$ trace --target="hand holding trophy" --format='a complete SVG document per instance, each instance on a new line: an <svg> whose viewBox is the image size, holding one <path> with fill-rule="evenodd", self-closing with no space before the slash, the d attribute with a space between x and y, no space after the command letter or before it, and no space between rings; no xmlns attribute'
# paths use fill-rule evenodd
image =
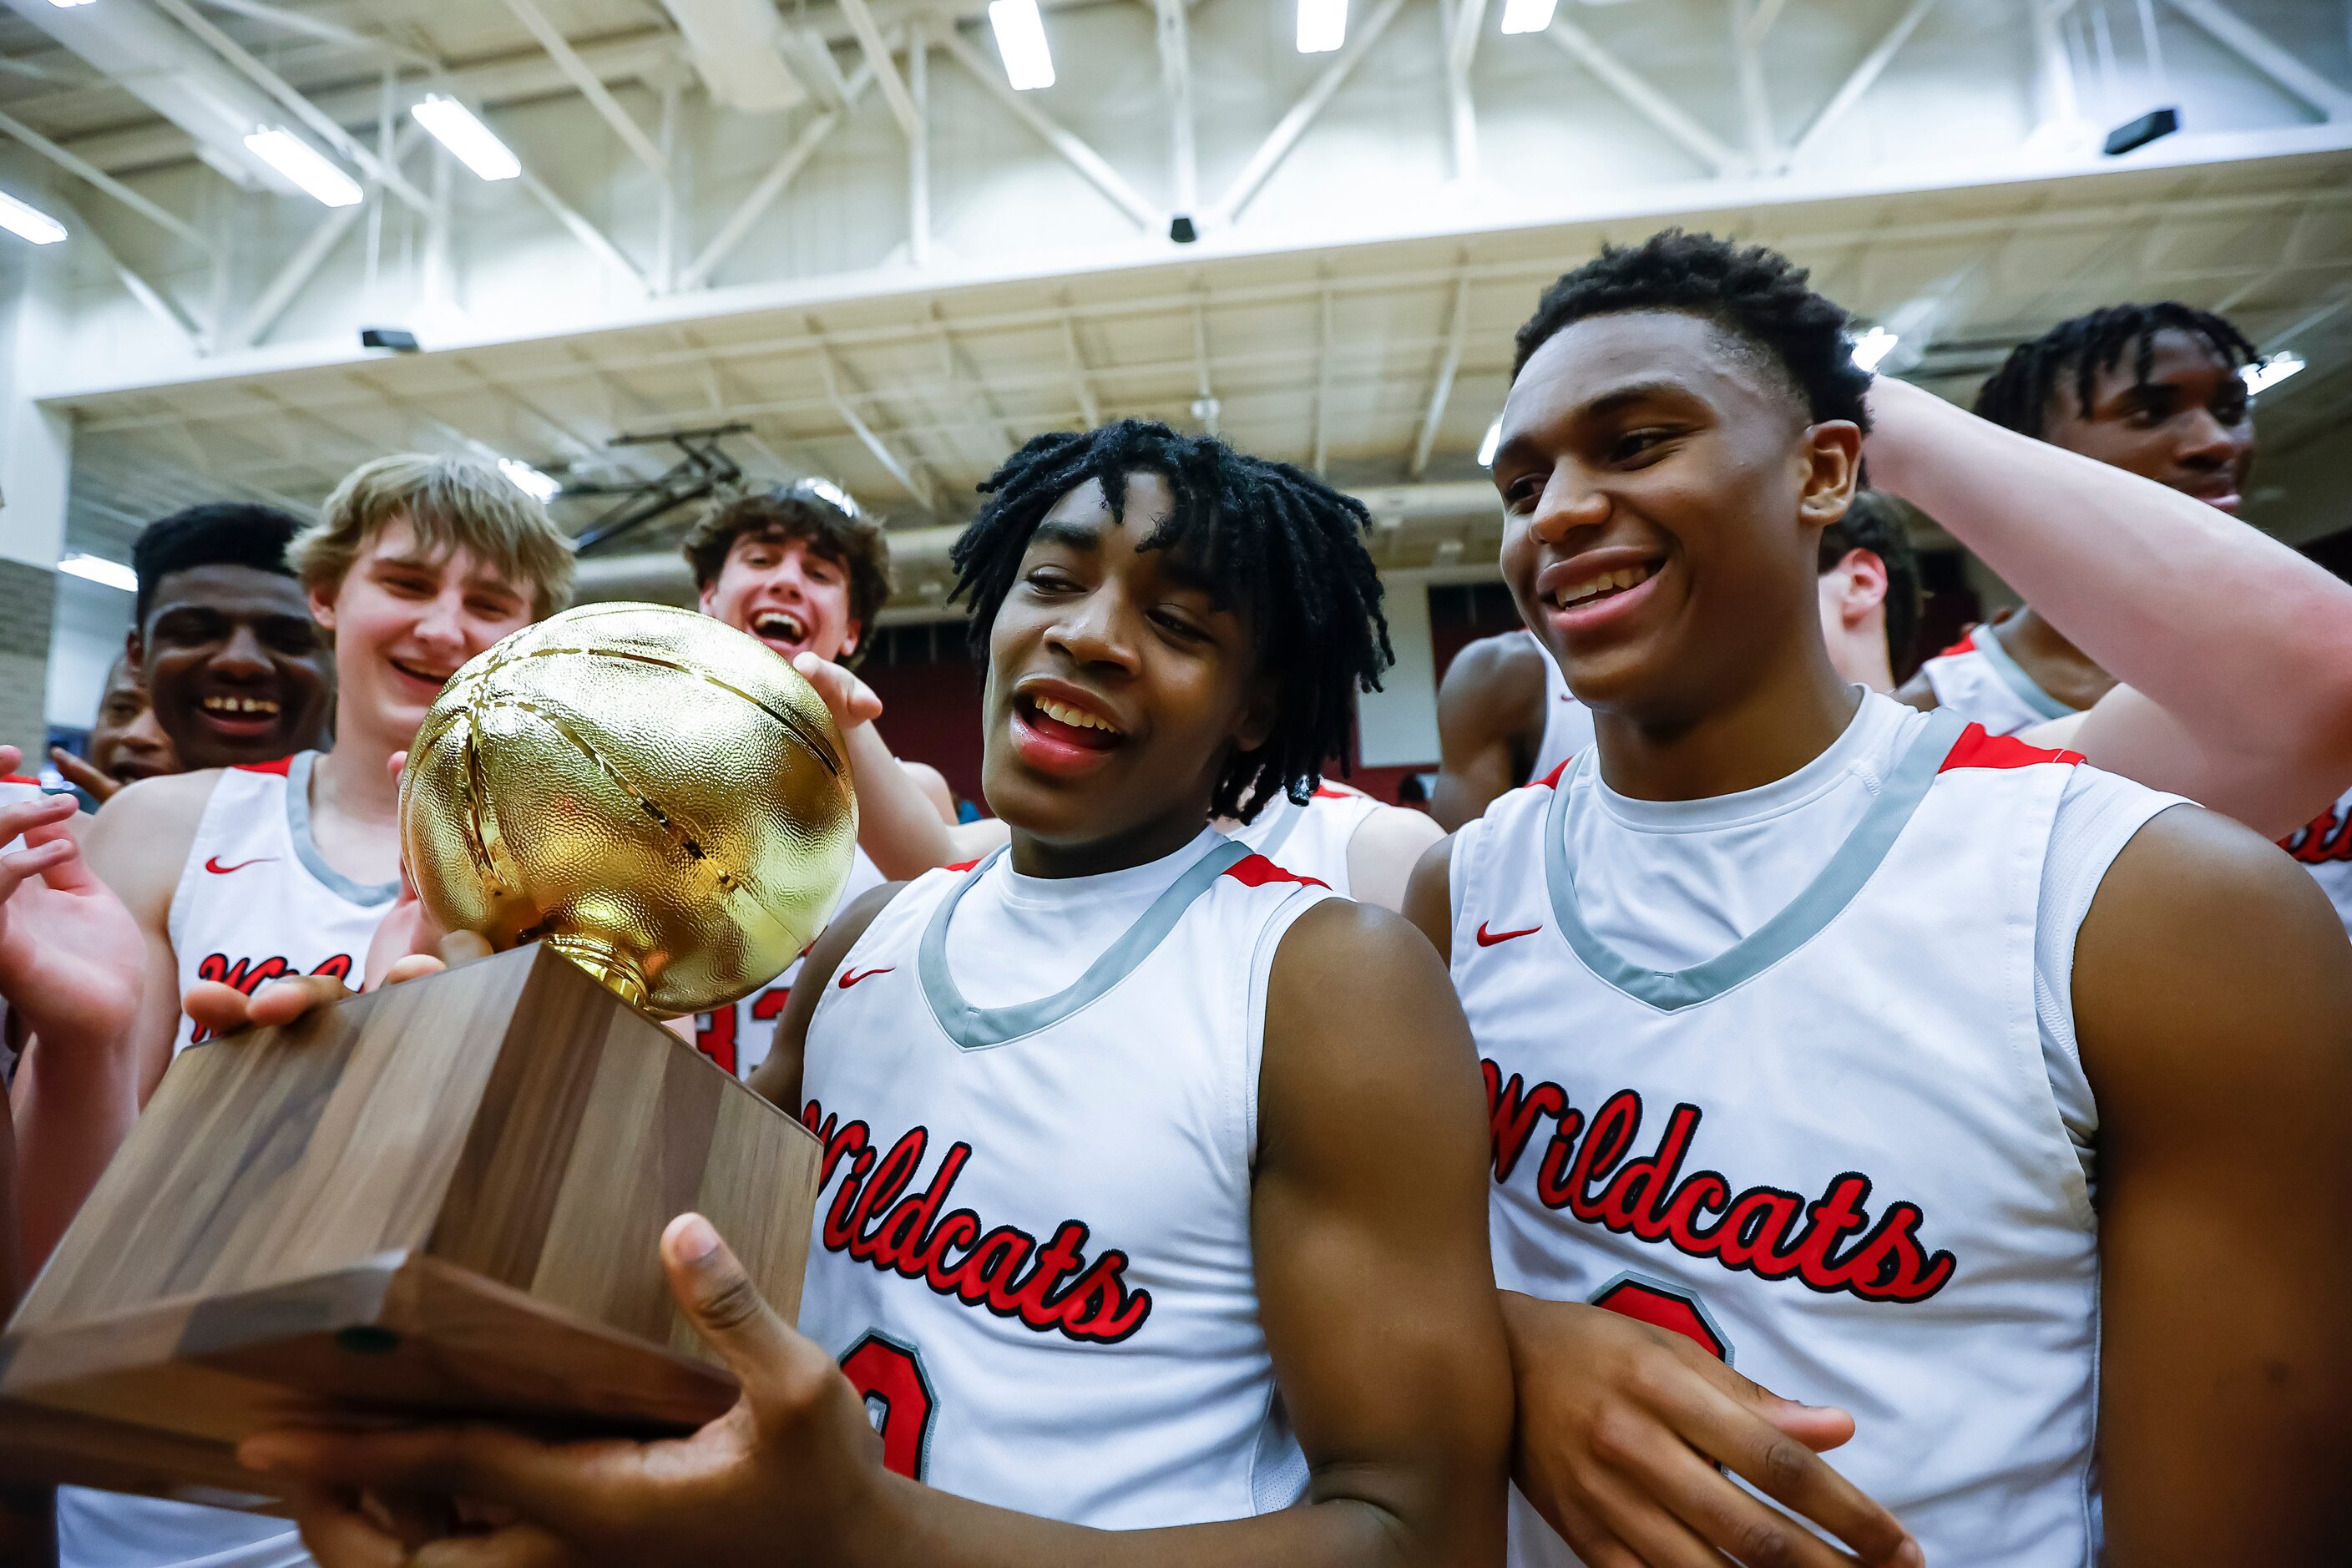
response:
<svg viewBox="0 0 2352 1568"><path fill-rule="evenodd" d="M816 1141L654 1021L732 1001L779 973L820 929L840 894L854 850L856 814L845 752L824 703L795 671L750 637L693 613L649 605L597 604L509 637L455 675L420 729L401 786L403 858L425 910L443 927L481 932L498 955L194 1048L174 1065L0 1341L0 1458L17 1472L211 1501L255 1484L232 1458L237 1439L306 1406L531 1417L565 1426L644 1430L700 1423L730 1403L730 1379L695 1355L656 1263L656 1238L675 1213L698 1208L728 1234L762 1291L788 1316L796 1301L816 1181Z"/></svg>

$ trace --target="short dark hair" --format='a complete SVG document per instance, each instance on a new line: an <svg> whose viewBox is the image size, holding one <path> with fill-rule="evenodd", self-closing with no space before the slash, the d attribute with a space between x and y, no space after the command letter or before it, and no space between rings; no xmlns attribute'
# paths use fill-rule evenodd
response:
<svg viewBox="0 0 2352 1568"><path fill-rule="evenodd" d="M143 631L157 584L172 573L215 565L238 565L295 579L296 574L287 559L288 546L304 525L300 518L275 506L241 502L210 502L185 508L145 526L133 544L132 565L137 580L133 623Z"/></svg>
<svg viewBox="0 0 2352 1568"><path fill-rule="evenodd" d="M1885 623L1890 666L1898 686L1916 668L1916 644L1922 614L1922 582L1917 554L1911 538L1910 519L1921 515L1908 503L1883 491L1866 488L1857 490L1845 515L1822 531L1816 571L1826 574L1851 551L1859 549L1878 556L1886 570L1888 584L1885 603Z"/></svg>
<svg viewBox="0 0 2352 1568"><path fill-rule="evenodd" d="M2097 377L2119 366L2126 351L2132 353L2136 384L2146 385L2152 368L2156 334L2171 328L2202 341L2234 371L2259 357L2254 346L2235 325L2223 317L2176 301L2107 306L2061 322L2039 337L2016 347L1979 392L1973 409L1980 417L2035 438L2043 438L2049 412L2068 375L2082 418L2091 418Z"/></svg>
<svg viewBox="0 0 2352 1568"><path fill-rule="evenodd" d="M778 542L801 541L814 552L840 565L848 575L848 614L861 629L857 649L841 661L854 667L872 644L877 618L893 592L888 547L880 528L819 493L814 486L801 482L719 501L689 530L680 545L700 591L719 578L736 540L748 535Z"/></svg>
<svg viewBox="0 0 2352 1568"><path fill-rule="evenodd" d="M1808 287L1809 273L1784 256L1761 246L1743 247L1708 234L1669 228L1632 247L1605 246L1597 258L1562 276L1545 291L1535 312L1517 331L1513 380L1540 346L1569 325L1591 317L1626 311L1660 310L1696 315L1754 346L1781 373L1804 404L1811 422L1846 420L1868 431L1865 394L1873 377L1854 364L1847 334L1851 319L1844 310Z"/></svg>
<svg viewBox="0 0 2352 1568"><path fill-rule="evenodd" d="M1140 470L1160 474L1173 494L1173 511L1138 548L1179 550L1206 575L1216 599L1245 609L1257 643L1258 666L1277 680L1277 711L1271 732L1260 748L1234 755L1214 787L1212 814L1247 821L1278 791L1303 805L1328 763L1349 772L1359 690L1375 689L1393 658L1381 609L1381 584L1365 541L1371 522L1363 504L1289 465L1241 454L1214 437L1181 435L1162 423L1128 418L1088 432L1048 434L1031 438L978 489L991 498L951 549L959 595L972 606L971 645L984 660L990 631L1039 521L1066 495L1093 479L1100 484L1113 517L1123 521L1127 476Z"/></svg>

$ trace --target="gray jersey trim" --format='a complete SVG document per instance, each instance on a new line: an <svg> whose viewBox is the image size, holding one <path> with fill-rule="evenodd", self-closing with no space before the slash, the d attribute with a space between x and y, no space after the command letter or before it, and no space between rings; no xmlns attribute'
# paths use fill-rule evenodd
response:
<svg viewBox="0 0 2352 1568"><path fill-rule="evenodd" d="M943 1031L964 1050L987 1048L1028 1036L1062 1021L1097 1000L1135 970L1166 936L1192 903L1228 869L1255 852L1248 846L1226 838L1205 852L1154 900L1143 914L1071 984L1057 994L1027 1003L992 1008L973 1006L951 980L945 950L947 929L957 903L1006 851L1000 847L948 892L927 923L919 946L918 975L929 1008Z"/></svg>
<svg viewBox="0 0 2352 1568"><path fill-rule="evenodd" d="M303 868L331 892L353 905L364 908L391 903L401 889L398 879L380 884L362 884L334 869L318 850L312 833L309 803L310 784L319 752L308 751L296 754L288 769L286 794L287 825L294 850Z"/></svg>
<svg viewBox="0 0 2352 1568"><path fill-rule="evenodd" d="M2038 684L2000 642L1989 624L1979 626L1970 636L1969 644L1982 657L2002 684L2044 721L2067 717L2081 711L2049 693Z"/></svg>
<svg viewBox="0 0 2352 1568"><path fill-rule="evenodd" d="M1606 984L1660 1011L1675 1012L1712 999L1760 973L1805 945L1843 911L1875 871L1924 799L1968 721L1948 710L1929 713L1886 779L1885 788L1810 884L1774 917L1715 958L1684 970L1664 973L1635 965L1593 933L1582 920L1566 845L1566 809L1572 782L1592 764L1590 752L1579 759L1559 783L1546 816L1544 853L1547 888L1559 931L1586 967Z"/></svg>

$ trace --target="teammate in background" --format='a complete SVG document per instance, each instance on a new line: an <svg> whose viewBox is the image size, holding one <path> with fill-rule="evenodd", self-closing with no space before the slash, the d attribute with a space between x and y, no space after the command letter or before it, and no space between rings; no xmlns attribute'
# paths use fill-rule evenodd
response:
<svg viewBox="0 0 2352 1568"><path fill-rule="evenodd" d="M1246 824L1223 816L1213 825L1286 870L1321 883L1339 896L1401 910L1412 872L1420 857L1444 832L1425 813L1383 803L1354 787L1324 778L1304 804L1278 795L1267 801Z"/></svg>
<svg viewBox="0 0 2352 1568"><path fill-rule="evenodd" d="M803 481L719 503L688 533L680 546L696 579L700 611L755 637L790 662L804 652L845 670L855 669L890 590L888 551L881 531L842 504L834 487ZM761 1063L801 963L797 960L771 984L725 1010L703 1015L697 1021L696 1043L717 1065L746 1078ZM867 721L853 742L852 761L862 798L895 785L946 795L945 783L930 767L891 760ZM843 909L887 879L861 845L842 897ZM872 831L872 811L861 811L862 824Z"/></svg>
<svg viewBox="0 0 2352 1568"><path fill-rule="evenodd" d="M1977 412L1997 424L2151 479L2235 515L2255 456L2252 405L2241 372L2256 356L2252 344L2227 320L2177 303L2113 306L2062 323L2035 341L2020 346L1979 394ZM1928 663L1900 695L1920 708L1951 707L1996 733L2016 732L2085 708L2113 687L2114 679L2029 605L1982 626ZM2352 931L2352 788L2282 841L2282 845L2318 879L2348 931Z"/></svg>
<svg viewBox="0 0 2352 1568"><path fill-rule="evenodd" d="M2051 549L1979 526L2018 576L2048 576L2070 549L2108 563L2152 557L2172 579L2317 592L2247 530L2224 534L2151 485L2021 439L1851 365L1841 311L1781 258L1674 231L1563 277L1523 329L1493 476L1507 510L1503 568L1517 604L1599 712L1597 747L1555 784L1515 792L1423 861L1410 910L1450 958L1490 1084L1496 1263L1520 1376L1514 1563L1844 1561L1714 1470L1719 1462L1875 1562L1950 1564L2331 1563L2347 1527L2340 1479L2352 1453L2352 1363L2335 1324L2352 1260L2317 1246L2352 1175L2336 1117L2352 1084L2352 959L2311 884L2238 825L2086 765L1853 689L1831 667L1816 608L1817 532L1847 510L1870 423L1873 475L1960 531L2037 487L2060 507L2033 515ZM2085 716L2086 744L2112 720L2134 746L2147 703ZM2095 615L2084 633L2143 663L2145 652ZM1803 1449L1838 1447L1847 1481Z"/></svg>
<svg viewBox="0 0 2352 1568"><path fill-rule="evenodd" d="M745 1383L738 1412L677 1444L551 1446L504 1432L281 1433L248 1443L244 1457L307 1481L448 1492L518 1507L527 1521L467 1543L485 1564L550 1561L575 1549L615 1563L767 1564L782 1542L821 1563L1486 1564L1499 1554L1508 1376L1486 1246L1482 1122L1466 1036L1440 964L1403 921L1300 882L1205 825L1311 782L1350 742L1353 696L1388 660L1363 508L1296 470L1131 420L1088 434L1037 437L1004 465L953 555L990 672L983 706L987 797L1016 837L975 871L941 871L867 895L820 937L756 1087L803 1113L831 1150L797 1333L770 1313L705 1223L682 1218L664 1240L679 1300ZM302 1515L306 1536L328 1568L397 1560L396 1543L321 1490ZM281 990L318 1000L335 988L309 980Z"/></svg>
<svg viewBox="0 0 2352 1568"><path fill-rule="evenodd" d="M133 628L125 640L130 664L184 770L207 770L274 761L324 742L333 703L333 663L287 558L287 547L304 524L278 508L240 503L214 503L187 508L148 525L132 547L137 583Z"/></svg>
<svg viewBox="0 0 2352 1568"><path fill-rule="evenodd" d="M1438 693L1441 764L1430 813L1448 830L1474 818L1506 790L1544 778L1592 742L1593 716L1571 693L1558 667L1531 632L1517 630L1475 640L1464 647L1448 668ZM1864 489L1846 516L1823 530L1818 552L1819 607L1832 665L1847 681L1889 691L1909 669L1919 616L1920 587L1916 556L1906 529L1901 501Z"/></svg>
<svg viewBox="0 0 2352 1568"><path fill-rule="evenodd" d="M126 788L102 809L86 835L89 863L130 909L146 953L136 1016L114 1033L38 1027L16 1083L27 1253L36 1267L55 1243L177 1051L200 1036L180 1005L183 994L209 984L245 993L278 975L353 973L397 889L396 784L391 769L448 676L499 638L562 605L571 591L572 552L545 512L493 470L467 460L407 455L371 462L349 476L285 552L309 605L299 638L275 598L268 612L219 609L220 581L207 584L205 610L177 593L198 571L141 572L157 602L141 619L159 710L169 721L184 685L205 690L203 734L234 733L249 745L289 735L289 688L263 686L268 668L307 637L310 616L332 641L336 745L147 781ZM303 1559L284 1522L173 1502L64 1489L58 1498L60 1548L64 1568L148 1568L200 1562L207 1568L272 1568ZM257 600L278 591L268 566L207 567L252 578ZM239 689L226 680L222 664L239 649L254 680ZM276 706L224 708L210 699L237 689ZM179 670L180 649L229 647Z"/></svg>
<svg viewBox="0 0 2352 1568"><path fill-rule="evenodd" d="M129 783L181 772L171 741L158 722L127 650L110 666L96 718L88 739L86 759L54 746L48 752L63 778L100 805Z"/></svg>

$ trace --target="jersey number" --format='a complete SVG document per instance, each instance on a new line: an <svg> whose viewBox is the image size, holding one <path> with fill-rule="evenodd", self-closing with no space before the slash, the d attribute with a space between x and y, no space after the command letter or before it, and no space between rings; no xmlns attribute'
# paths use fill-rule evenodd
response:
<svg viewBox="0 0 2352 1568"><path fill-rule="evenodd" d="M1729 1344L1696 1297L1685 1290L1629 1273L1619 1275L1591 1299L1591 1304L1690 1339L1713 1356L1729 1364L1732 1359Z"/></svg>
<svg viewBox="0 0 2352 1568"><path fill-rule="evenodd" d="M929 1443L935 1410L933 1392L915 1348L869 1330L841 1359L841 1369L866 1404L868 1415L882 1439L884 1462L889 1470L919 1481L924 1479Z"/></svg>

